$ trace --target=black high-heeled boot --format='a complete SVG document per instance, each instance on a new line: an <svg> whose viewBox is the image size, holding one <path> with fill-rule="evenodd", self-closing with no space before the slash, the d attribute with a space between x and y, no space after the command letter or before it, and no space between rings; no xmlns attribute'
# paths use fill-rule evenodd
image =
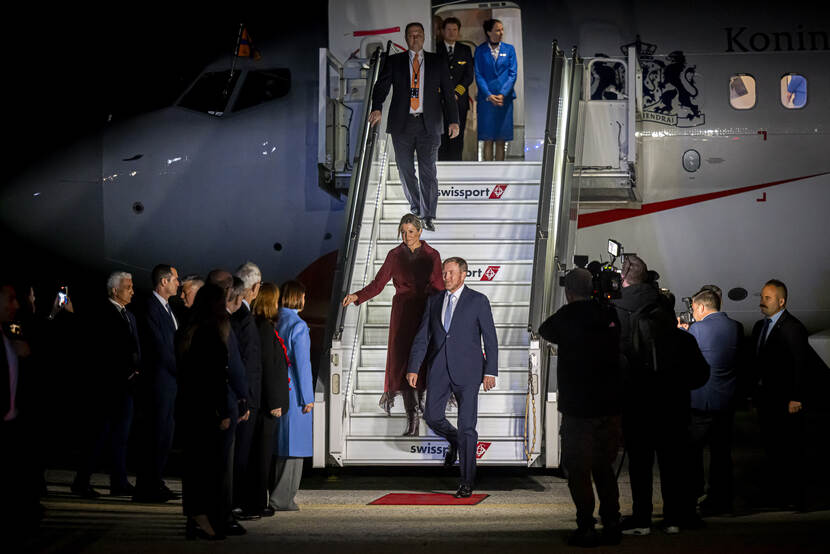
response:
<svg viewBox="0 0 830 554"><path fill-rule="evenodd" d="M416 395L414 391L403 391L402 393L407 419L407 425L405 431L402 436L419 436L419 425L420 419L419 415Z"/></svg>

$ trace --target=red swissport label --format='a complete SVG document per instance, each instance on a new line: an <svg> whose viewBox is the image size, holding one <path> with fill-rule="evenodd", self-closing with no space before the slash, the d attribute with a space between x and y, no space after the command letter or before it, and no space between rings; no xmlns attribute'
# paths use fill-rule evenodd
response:
<svg viewBox="0 0 830 554"><path fill-rule="evenodd" d="M494 188L489 197L489 199L500 199L505 193L508 186L507 184L497 184Z"/></svg>
<svg viewBox="0 0 830 554"><path fill-rule="evenodd" d="M482 276L480 281L492 281L498 273L500 266L491 266L493 265L487 267Z"/></svg>
<svg viewBox="0 0 830 554"><path fill-rule="evenodd" d="M486 442L478 441L476 448L476 458L481 459L492 444L491 442Z"/></svg>

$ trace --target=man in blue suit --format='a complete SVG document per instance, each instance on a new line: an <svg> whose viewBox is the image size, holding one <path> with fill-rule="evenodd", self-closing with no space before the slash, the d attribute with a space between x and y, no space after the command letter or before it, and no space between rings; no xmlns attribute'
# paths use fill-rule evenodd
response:
<svg viewBox="0 0 830 554"><path fill-rule="evenodd" d="M426 424L437 434L450 442L444 465L451 466L459 454L461 478L456 497L465 498L471 495L475 478L478 435L476 430L478 393L481 384L486 392L494 388L498 371L498 343L488 297L464 286L467 270L467 262L458 256L444 260L442 273L446 290L432 295L429 299L410 353L407 378L410 385L415 388L422 364L426 358L428 393L424 413ZM455 395L458 405L458 430L446 419L445 409L450 393ZM484 356L481 350L482 338L484 343Z"/></svg>
<svg viewBox="0 0 830 554"><path fill-rule="evenodd" d="M166 486L163 480L163 474L173 442L175 401L177 393L177 375L174 338L179 324L172 312L168 299L177 294L179 283L177 270L170 265L160 264L153 268L151 276L154 289L146 304L143 316L139 321L142 352L145 404L144 439L145 459L137 473L136 489L133 499L140 502L164 502L180 497Z"/></svg>
<svg viewBox="0 0 830 554"><path fill-rule="evenodd" d="M696 498L702 495L704 486L703 449L708 444L710 448L710 484L706 500L700 504L702 515L712 515L732 511L732 472L731 443L734 408L733 402L737 384L736 361L739 341L743 333L741 324L729 318L726 313L720 311L721 299L717 292L704 288L692 298L692 308L695 321L687 330L694 336L703 355L710 367L710 377L703 386L691 392L691 420L690 433L692 444L692 456L690 461L691 483Z"/></svg>

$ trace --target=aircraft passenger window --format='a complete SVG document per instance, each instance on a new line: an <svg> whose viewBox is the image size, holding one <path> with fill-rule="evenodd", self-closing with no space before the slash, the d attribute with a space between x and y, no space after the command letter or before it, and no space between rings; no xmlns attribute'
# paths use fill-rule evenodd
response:
<svg viewBox="0 0 830 554"><path fill-rule="evenodd" d="M730 92L730 105L734 108L740 110L745 110L753 108L756 103L756 83L753 76L745 74L735 75L730 78L729 88Z"/></svg>
<svg viewBox="0 0 830 554"><path fill-rule="evenodd" d="M229 71L204 73L179 103L180 106L212 115L220 117L224 114L225 107L241 72L237 71L231 76Z"/></svg>
<svg viewBox="0 0 830 554"><path fill-rule="evenodd" d="M798 109L805 106L807 99L807 81L804 76L797 74L787 74L782 77L780 82L781 86L781 102L784 107L788 109Z"/></svg>
<svg viewBox="0 0 830 554"><path fill-rule="evenodd" d="M590 86L591 84L590 97L591 100L621 100L626 98L625 66L622 62L618 62L611 60L599 59L591 62L590 67Z"/></svg>
<svg viewBox="0 0 830 554"><path fill-rule="evenodd" d="M290 69L284 68L250 71L248 72L232 111L237 111L279 98L284 97L290 91L291 83Z"/></svg>

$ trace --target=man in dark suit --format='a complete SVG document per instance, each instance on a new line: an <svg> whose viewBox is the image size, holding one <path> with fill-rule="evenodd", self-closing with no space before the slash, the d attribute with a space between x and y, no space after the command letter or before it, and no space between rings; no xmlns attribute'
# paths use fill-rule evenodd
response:
<svg viewBox="0 0 830 554"><path fill-rule="evenodd" d="M169 302L170 298L178 293L179 282L177 270L170 265L159 264L152 271L151 276L154 289L146 303L144 312L139 321L139 335L142 341L143 369L145 421L144 420L145 457L137 474L136 490L133 499L140 502L163 502L180 497L167 487L163 480L163 475L173 440L175 402L177 391L177 375L174 339L178 324Z"/></svg>
<svg viewBox="0 0 830 554"><path fill-rule="evenodd" d="M397 163L405 194L414 214L422 217L427 230L434 231L433 222L436 216L438 189L436 161L441 135L444 131L444 119L449 120L449 138L455 138L459 134L458 113L453 91L454 85L450 78L447 64L442 62L436 54L423 52L424 30L422 23L411 23L406 26L405 34L409 51L390 56L385 61L372 94L372 111L369 117L370 124L375 125L380 121L383 104L392 86L393 94L387 122L387 132L391 134ZM419 178L415 175L414 155L417 151Z"/></svg>
<svg viewBox="0 0 830 554"><path fill-rule="evenodd" d="M240 306L231 316L231 325L238 342L240 355L245 368L248 386L247 407L250 411L248 420L239 422L236 431L234 459L233 494L233 506L240 511L235 515L239 519L259 519L261 513L244 513L241 508L246 502L246 486L250 479L247 474L250 469L256 470L257 466L249 467L249 458L258 417L263 415L259 413L262 385L262 359L259 332L251 312L251 304L258 295L262 279L260 268L248 261L237 269L235 276L242 281L244 289L240 297Z"/></svg>
<svg viewBox="0 0 830 554"><path fill-rule="evenodd" d="M762 289L760 307L765 318L755 323L752 335L752 344L756 354L755 367L759 378L758 407L763 442L771 471L782 476L772 480L772 502L780 506L804 507L810 475L807 451L812 441L824 442L824 438L805 431L805 424L813 416L825 410L826 402L822 397L827 393L826 388L819 386L823 364L809 344L807 331L803 324L786 309L788 293L786 284L773 278Z"/></svg>
<svg viewBox="0 0 830 554"><path fill-rule="evenodd" d="M459 115L459 134L454 138L450 138L448 127L441 138L441 144L437 158L442 161L461 161L464 147L464 134L470 101L468 89L474 78L473 55L470 47L457 41L462 23L456 17L449 17L443 21L443 40L437 44L437 53L443 62L448 66L451 80L454 86L453 91Z"/></svg>
<svg viewBox="0 0 830 554"><path fill-rule="evenodd" d="M110 495L133 495L134 487L127 481L126 468L126 457L129 434L133 416L132 386L139 370L140 349L136 317L126 309L133 296L133 283L131 273L116 271L111 274L107 282L109 298L96 321L98 343L97 356L91 367L90 392L92 411L89 440L71 490L85 498L94 498L101 495L90 486L90 476L94 471L101 452L109 435L112 451L112 466L110 476Z"/></svg>
<svg viewBox="0 0 830 554"><path fill-rule="evenodd" d="M443 262L443 277L446 290L430 297L411 350L408 366L407 380L411 387L415 388L422 363L426 360L428 393L424 413L426 424L437 434L450 442L444 464L450 467L459 455L461 478L456 497L463 498L471 496L475 478L478 435L476 430L478 397L481 384L486 392L494 387L498 370L498 342L489 300L485 295L464 286L468 263L461 258L453 257ZM451 393L455 395L458 406L458 429L451 425L445 415L446 404ZM484 356L481 350L482 338L484 343Z"/></svg>
<svg viewBox="0 0 830 554"><path fill-rule="evenodd" d="M744 333L740 323L729 318L721 309L721 299L717 292L703 288L692 299L691 305L695 322L690 326L679 322L678 326L687 330L695 338L702 353L710 367L710 377L703 387L691 391L691 415L690 434L692 447L689 478L694 498L700 497L704 492L704 448L707 444L711 452L709 478L709 487L706 499L700 504L701 514L714 515L732 511L732 469L731 446L734 411L734 399L737 386L737 359L739 342Z"/></svg>

